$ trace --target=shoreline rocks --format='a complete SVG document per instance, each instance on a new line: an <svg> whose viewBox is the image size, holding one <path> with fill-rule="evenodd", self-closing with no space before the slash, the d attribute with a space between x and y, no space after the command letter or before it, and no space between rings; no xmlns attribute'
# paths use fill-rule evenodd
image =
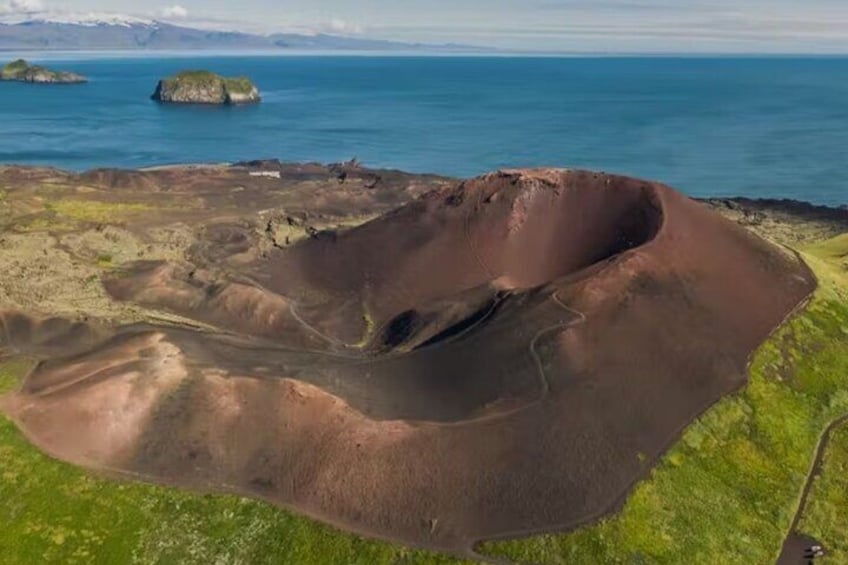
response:
<svg viewBox="0 0 848 565"><path fill-rule="evenodd" d="M208 71L183 71L174 76L159 81L151 99L160 103L183 104L236 105L259 103L261 99L259 91L250 79L243 77L230 78L221 76Z"/></svg>
<svg viewBox="0 0 848 565"><path fill-rule="evenodd" d="M33 65L23 59L19 59L6 64L0 71L0 80L44 84L79 84L87 82L87 78L74 72L56 71L37 65Z"/></svg>

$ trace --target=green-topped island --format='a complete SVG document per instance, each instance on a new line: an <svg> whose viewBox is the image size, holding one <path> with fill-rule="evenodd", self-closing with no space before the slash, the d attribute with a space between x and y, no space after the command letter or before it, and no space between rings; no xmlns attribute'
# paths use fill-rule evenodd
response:
<svg viewBox="0 0 848 565"><path fill-rule="evenodd" d="M40 66L32 64L23 59L18 59L5 65L0 72L0 80L44 84L78 84L88 82L85 77L76 73L64 71L56 71Z"/></svg>
<svg viewBox="0 0 848 565"><path fill-rule="evenodd" d="M258 103L261 99L259 91L250 79L243 77L230 78L221 76L211 72L210 71L183 71L171 77L160 80L152 97L155 101L165 103L188 104L236 105Z"/></svg>

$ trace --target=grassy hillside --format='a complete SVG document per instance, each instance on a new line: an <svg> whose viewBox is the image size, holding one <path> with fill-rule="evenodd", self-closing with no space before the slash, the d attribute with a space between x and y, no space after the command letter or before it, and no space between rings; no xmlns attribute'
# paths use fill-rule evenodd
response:
<svg viewBox="0 0 848 565"><path fill-rule="evenodd" d="M815 480L799 526L800 532L826 542L829 555L826 562L835 563L848 563L848 423L843 423L833 431L828 443L819 476ZM810 251L826 259L842 277L844 288L848 287L848 233L841 236L810 247ZM848 326L843 326L842 333L848 333Z"/></svg>
<svg viewBox="0 0 848 565"><path fill-rule="evenodd" d="M843 424L834 431L828 444L820 475L816 479L801 521L799 528L802 533L820 540L826 540L830 563L848 563L848 424Z"/></svg>

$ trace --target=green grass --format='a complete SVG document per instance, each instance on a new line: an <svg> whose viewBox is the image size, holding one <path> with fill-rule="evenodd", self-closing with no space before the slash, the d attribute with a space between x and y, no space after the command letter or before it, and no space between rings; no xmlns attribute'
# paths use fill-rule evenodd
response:
<svg viewBox="0 0 848 565"><path fill-rule="evenodd" d="M0 561L5 565L44 563L234 564L350 564L457 563L449 557L400 547L347 534L264 503L230 495L200 495L154 485L111 481L49 458L27 443L11 422L0 416ZM0 391L13 390L32 364L19 360L0 364Z"/></svg>
<svg viewBox="0 0 848 565"><path fill-rule="evenodd" d="M22 59L18 59L5 65L0 72L3 78L14 78L23 75L30 67L29 63Z"/></svg>
<svg viewBox="0 0 848 565"><path fill-rule="evenodd" d="M848 233L839 236L813 245L808 248L809 252L831 263L836 271L843 274L848 278ZM848 284L848 279L845 283Z"/></svg>
<svg viewBox="0 0 848 565"><path fill-rule="evenodd" d="M682 438L664 457L648 478L638 485L628 499L622 512L598 523L569 533L482 544L482 552L523 562L580 564L617 563L774 563L793 517L821 434L831 421L848 412L848 276L836 260L848 238L814 246L807 258L822 282L808 309L785 325L757 351L751 364L750 382L742 392L723 400L686 430ZM848 532L848 521L832 525ZM831 541L822 535L825 545Z"/></svg>
<svg viewBox="0 0 848 565"><path fill-rule="evenodd" d="M803 533L819 540L825 540L830 562L837 563L848 563L848 424L844 424L833 431L825 453L821 473L815 480L799 529Z"/></svg>
<svg viewBox="0 0 848 565"><path fill-rule="evenodd" d="M186 70L178 73L173 77L181 80L198 81L212 80L219 79L221 75L205 70Z"/></svg>
<svg viewBox="0 0 848 565"><path fill-rule="evenodd" d="M50 215L35 215L23 220L15 220L12 225L15 231L24 232L65 232L72 231L78 227L73 221L66 219L60 219Z"/></svg>
<svg viewBox="0 0 848 565"><path fill-rule="evenodd" d="M36 65L32 65L23 59L19 59L6 64L0 71L0 77L7 79L22 79L28 72L39 73L43 73L51 76L57 79L67 78L71 78L71 73L53 71L44 67Z"/></svg>
<svg viewBox="0 0 848 565"><path fill-rule="evenodd" d="M135 203L116 203L91 200L83 200L63 199L45 205L46 209L52 210L61 216L79 221L90 222L115 223L125 216L148 211L153 208L147 204Z"/></svg>
<svg viewBox="0 0 848 565"><path fill-rule="evenodd" d="M245 77L237 77L233 78L225 78L224 83L229 93L244 94L250 94L254 87L254 85L251 80Z"/></svg>
<svg viewBox="0 0 848 565"><path fill-rule="evenodd" d="M170 86L177 84L188 86L214 86L219 84L223 84L229 92L245 94L249 94L254 87L252 81L246 77L239 77L227 78L206 70L188 70L183 71L172 77L169 77L165 82Z"/></svg>
<svg viewBox="0 0 848 565"><path fill-rule="evenodd" d="M182 71L173 76L166 79L165 83L180 83L186 85L205 85L216 84L222 81L222 77L212 72L203 70L185 70L187 71Z"/></svg>
<svg viewBox="0 0 848 565"><path fill-rule="evenodd" d="M15 71L24 70L30 67L30 64L26 60L22 59L18 59L8 63L4 66L4 70L10 70Z"/></svg>
<svg viewBox="0 0 848 565"><path fill-rule="evenodd" d="M32 367L32 361L22 358L12 358L0 362L0 394L14 390L19 386L20 382Z"/></svg>

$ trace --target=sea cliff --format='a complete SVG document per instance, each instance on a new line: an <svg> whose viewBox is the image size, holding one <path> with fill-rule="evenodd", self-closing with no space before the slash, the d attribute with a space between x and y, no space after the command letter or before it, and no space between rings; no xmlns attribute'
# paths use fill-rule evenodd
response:
<svg viewBox="0 0 848 565"><path fill-rule="evenodd" d="M166 103L191 104L236 105L260 102L261 98L257 88L250 79L243 77L232 78L224 77L208 71L184 71L172 77L160 80L151 98L156 101Z"/></svg>

